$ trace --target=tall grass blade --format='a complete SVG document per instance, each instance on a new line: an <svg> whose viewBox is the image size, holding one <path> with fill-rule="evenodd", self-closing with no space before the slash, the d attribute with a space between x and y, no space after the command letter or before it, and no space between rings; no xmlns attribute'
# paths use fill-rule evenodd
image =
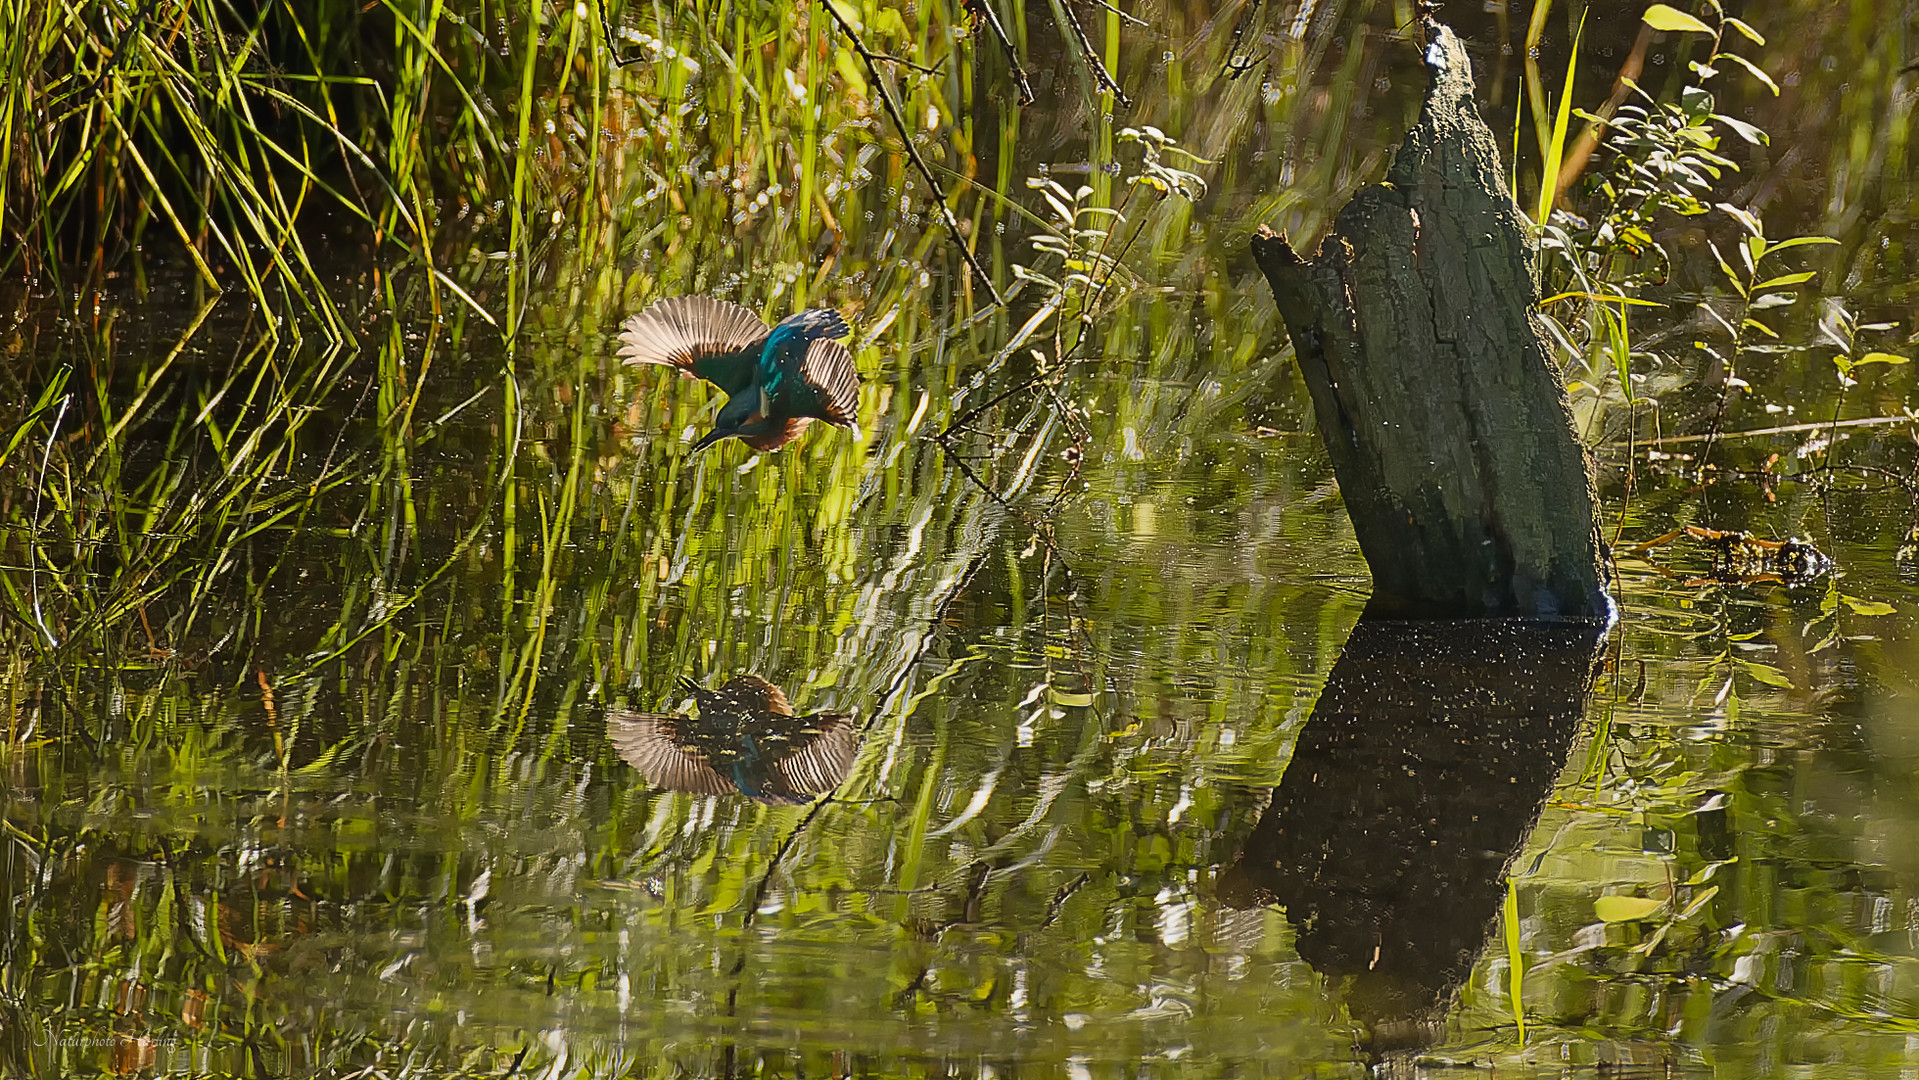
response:
<svg viewBox="0 0 1919 1080"><path fill-rule="evenodd" d="M1582 12L1580 25L1570 51L1565 79L1544 158L1544 168L1535 219L1536 224L1543 225L1547 222L1557 198L1559 177L1566 150L1577 66L1585 19Z"/></svg>

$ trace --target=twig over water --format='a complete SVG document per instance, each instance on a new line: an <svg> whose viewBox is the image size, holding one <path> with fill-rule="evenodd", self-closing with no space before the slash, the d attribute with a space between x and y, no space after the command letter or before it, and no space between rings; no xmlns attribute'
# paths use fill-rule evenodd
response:
<svg viewBox="0 0 1919 1080"><path fill-rule="evenodd" d="M1016 48L1001 23L989 0L968 0L963 5L966 9L985 22L1004 50L1019 91L1017 104L1022 107L1033 104L1036 99L1027 74L1020 62Z"/></svg>
<svg viewBox="0 0 1919 1080"><path fill-rule="evenodd" d="M1004 306L1005 301L967 243L942 187L918 152L898 105L894 101L878 67L879 57L867 48L857 31L829 0L820 0L821 7L827 11L845 34L871 74L876 94L899 132L909 158L928 185L933 198L956 244L968 265L984 285L996 305Z"/></svg>
<svg viewBox="0 0 1919 1080"><path fill-rule="evenodd" d="M1239 50L1243 37L1252 24L1262 5L1263 0L1253 0L1237 22L1232 30L1224 74L1227 79L1236 79L1257 65L1254 57L1242 57Z"/></svg>
<svg viewBox="0 0 1919 1080"><path fill-rule="evenodd" d="M1132 103L1104 64L1074 12L1069 0L1061 0L1057 9L1065 13L1067 21L1101 89L1113 92L1116 103L1123 107L1130 107Z"/></svg>

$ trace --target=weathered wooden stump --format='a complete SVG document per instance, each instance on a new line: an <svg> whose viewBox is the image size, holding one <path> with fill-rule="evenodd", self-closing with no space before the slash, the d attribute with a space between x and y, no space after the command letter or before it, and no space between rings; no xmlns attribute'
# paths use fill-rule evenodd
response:
<svg viewBox="0 0 1919 1080"><path fill-rule="evenodd" d="M1475 109L1471 66L1457 36L1429 18L1425 61L1432 75L1419 123L1396 152L1386 183L1360 190L1310 261L1263 227L1251 249L1272 288L1316 408L1318 425L1375 582L1368 615L1409 618L1499 616L1600 615L1611 609L1602 585L1590 478L1546 339L1537 322L1536 250L1528 227L1504 185L1496 143Z"/></svg>

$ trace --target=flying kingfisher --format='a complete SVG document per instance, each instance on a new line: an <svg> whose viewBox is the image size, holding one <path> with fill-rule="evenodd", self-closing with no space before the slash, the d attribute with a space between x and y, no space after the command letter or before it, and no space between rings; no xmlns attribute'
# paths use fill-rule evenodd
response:
<svg viewBox="0 0 1919 1080"><path fill-rule="evenodd" d="M702 296L683 296L658 301L624 322L619 355L629 364L657 364L671 366L716 385L729 395L713 426L688 452L696 452L727 437L737 437L758 451L776 450L797 438L813 418L857 431L858 380L849 350L837 340L850 332L840 313L826 307L802 311L769 328L757 314L738 304Z"/></svg>
<svg viewBox="0 0 1919 1080"><path fill-rule="evenodd" d="M851 768L860 738L849 713L826 713L796 717L783 691L756 675L734 677L717 690L707 690L682 677L678 687L693 697L699 712L698 718L677 714L609 710L607 734L617 752L652 783L668 789L710 795L738 793L768 804L796 804L835 790Z"/></svg>

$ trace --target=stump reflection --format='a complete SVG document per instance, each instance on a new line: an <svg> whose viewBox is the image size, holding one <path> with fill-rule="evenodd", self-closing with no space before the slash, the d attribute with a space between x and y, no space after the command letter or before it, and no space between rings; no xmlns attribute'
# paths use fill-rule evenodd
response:
<svg viewBox="0 0 1919 1080"><path fill-rule="evenodd" d="M1521 846L1563 765L1596 673L1595 661L1609 624L1601 620L1362 620L1351 635L1302 734L1281 783L1238 858L1218 882L1217 897L1230 906L1282 905L1296 932L1298 954L1332 982L1346 977L1345 1000L1372 1054L1424 1047L1434 1040L1452 998L1485 943L1503 899L1505 867Z"/></svg>

